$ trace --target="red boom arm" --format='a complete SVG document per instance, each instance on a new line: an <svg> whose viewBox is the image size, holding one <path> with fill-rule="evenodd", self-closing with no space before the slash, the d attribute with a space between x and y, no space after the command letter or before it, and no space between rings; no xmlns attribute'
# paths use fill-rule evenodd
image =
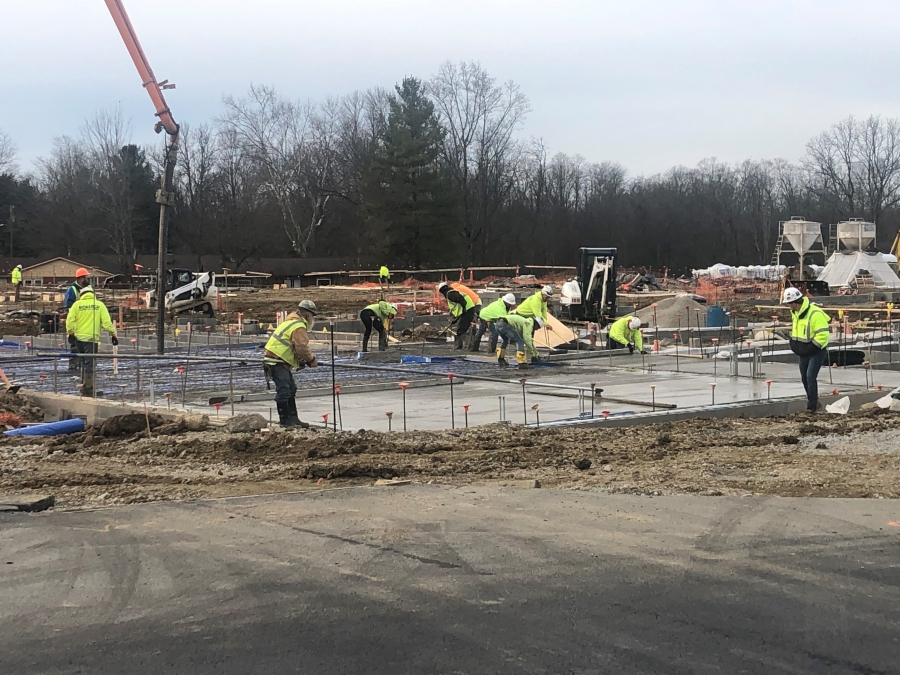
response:
<svg viewBox="0 0 900 675"><path fill-rule="evenodd" d="M105 0L107 6L135 65L142 79L143 84L156 108L156 115L160 120L156 127L157 133L163 129L170 135L176 136L178 132L178 126L175 122L165 100L162 89L175 87L172 85L167 85L167 81L158 83L125 10L120 0Z"/></svg>

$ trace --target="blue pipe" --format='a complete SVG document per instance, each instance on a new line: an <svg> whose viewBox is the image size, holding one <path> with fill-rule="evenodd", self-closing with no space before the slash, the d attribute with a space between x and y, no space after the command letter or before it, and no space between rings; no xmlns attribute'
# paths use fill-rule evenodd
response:
<svg viewBox="0 0 900 675"><path fill-rule="evenodd" d="M85 430L85 421L80 418L71 419L41 424L31 425L3 432L7 436L53 436L80 432Z"/></svg>

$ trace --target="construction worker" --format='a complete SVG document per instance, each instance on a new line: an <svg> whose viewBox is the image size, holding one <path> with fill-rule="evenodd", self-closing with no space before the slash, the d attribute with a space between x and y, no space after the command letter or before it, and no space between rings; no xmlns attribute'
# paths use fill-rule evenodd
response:
<svg viewBox="0 0 900 675"><path fill-rule="evenodd" d="M551 331L552 327L548 325L548 303L552 297L553 291L552 286L546 285L540 290L536 292L521 303L514 311L514 313L527 318L531 318L536 316L541 318L544 325Z"/></svg>
<svg viewBox="0 0 900 675"><path fill-rule="evenodd" d="M640 332L641 320L635 316L626 316L616 320L609 329L607 347L609 350L627 348L632 355L636 348L642 355L647 353L643 348L643 344L642 333Z"/></svg>
<svg viewBox="0 0 900 675"><path fill-rule="evenodd" d="M516 346L516 362L520 365L527 363L529 355L534 363L540 361L539 355L533 343L533 335L534 331L543 327L544 323L540 317L527 318L514 314L509 314L496 320L498 335L502 340L502 345L497 349L498 363L502 366L508 366L505 356L508 343L513 342Z"/></svg>
<svg viewBox="0 0 900 675"><path fill-rule="evenodd" d="M276 392L275 400L281 426L309 428L309 424L299 420L295 399L297 387L292 372L292 368L317 367L318 363L309 346L308 331L313 328L316 306L311 300L304 300L299 303L297 312L291 312L277 327L265 345L264 366L267 383L270 379L275 382Z"/></svg>
<svg viewBox="0 0 900 675"><path fill-rule="evenodd" d="M81 354L97 354L99 349L101 329L106 330L110 335L113 346L118 345L117 333L106 306L97 299L93 289L89 285L81 288L78 298L70 309L66 321L69 346ZM80 358L82 373L82 387L81 392L83 396L95 396L95 358Z"/></svg>
<svg viewBox="0 0 900 675"><path fill-rule="evenodd" d="M365 327L365 332L363 337L362 352L367 352L369 340L373 329L378 332L379 338L379 351L385 351L388 345L387 334L392 318L397 314L397 305L383 300L367 306L360 312L359 317Z"/></svg>
<svg viewBox="0 0 900 675"><path fill-rule="evenodd" d="M71 286L67 289L65 296L65 306L67 310L71 310L71 308L77 300L80 294L82 289L89 285L90 274L86 268L79 268L75 274L75 280ZM80 360L77 354L77 349L72 348L68 369L73 371L79 369L80 365Z"/></svg>
<svg viewBox="0 0 900 675"><path fill-rule="evenodd" d="M15 291L15 302L18 302L20 298L20 290L23 282L22 279L22 270L23 266L19 264L12 270L11 277L11 282L14 287Z"/></svg>
<svg viewBox="0 0 900 675"><path fill-rule="evenodd" d="M784 290L781 303L790 306L792 321L792 327L790 339L791 350L799 357L799 366L803 385L807 395L807 413L814 414L819 408L817 378L820 370L828 358L827 346L829 342L829 317L821 308L813 304L798 288L790 287Z"/></svg>
<svg viewBox="0 0 900 675"><path fill-rule="evenodd" d="M457 324L455 344L454 348L460 350L464 348L463 342L474 320L481 308L481 301L479 296L469 288L459 283L449 284L443 282L436 287L440 294L446 299L452 319L450 326Z"/></svg>
<svg viewBox="0 0 900 675"><path fill-rule="evenodd" d="M379 280L383 290L388 288L390 284L390 269L385 265L381 265L379 273Z"/></svg>
<svg viewBox="0 0 900 675"><path fill-rule="evenodd" d="M495 353L498 340L498 335L495 324L497 319L507 316L511 310L515 307L516 299L513 293L507 293L480 310L479 315L480 321L478 331L474 334L470 347L470 351L474 352L478 352L480 348L480 343L485 332L490 331L489 348L490 353Z"/></svg>

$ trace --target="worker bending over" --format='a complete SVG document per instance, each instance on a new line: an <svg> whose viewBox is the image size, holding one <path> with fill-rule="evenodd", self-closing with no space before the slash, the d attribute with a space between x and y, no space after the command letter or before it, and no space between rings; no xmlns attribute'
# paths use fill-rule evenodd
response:
<svg viewBox="0 0 900 675"><path fill-rule="evenodd" d="M379 351L385 351L388 345L387 334L392 318L397 314L397 305L382 300L374 304L369 305L361 311L359 317L365 327L365 332L363 337L362 352L367 352L369 341L373 328L378 332L379 338Z"/></svg>
<svg viewBox="0 0 900 675"><path fill-rule="evenodd" d="M385 265L381 265L379 273L379 280L383 291L389 290L390 282L390 269Z"/></svg>
<svg viewBox="0 0 900 675"><path fill-rule="evenodd" d="M455 349L459 350L463 349L465 337L481 307L480 297L474 291L459 283L449 284L442 282L437 288L439 292L446 299L452 319L450 326L457 324L455 344Z"/></svg>
<svg viewBox="0 0 900 675"><path fill-rule="evenodd" d="M104 304L96 298L93 288L89 285L80 289L79 296L70 309L66 321L69 347L80 354L97 354L99 349L101 329L106 330L110 335L113 346L119 345L116 330L112 323L108 310ZM83 396L95 396L95 358L81 358L82 382L81 392Z"/></svg>
<svg viewBox="0 0 900 675"><path fill-rule="evenodd" d="M640 331L641 321L638 317L632 316L626 316L615 321L611 326L609 330L607 348L611 350L628 348L629 352L633 354L636 348L642 355L647 353L643 347L643 339Z"/></svg>
<svg viewBox="0 0 900 675"><path fill-rule="evenodd" d="M514 311L514 313L526 318L541 317L543 325L552 331L552 327L548 325L548 304L553 294L553 290L551 286L547 285L523 301Z"/></svg>
<svg viewBox="0 0 900 675"><path fill-rule="evenodd" d="M790 307L792 319L792 327L790 339L791 350L798 356L802 383L807 395L807 412L814 414L819 408L817 377L821 368L828 360L827 346L829 342L829 327L830 319L823 309L815 305L796 288L790 287L783 292L782 303Z"/></svg>
<svg viewBox="0 0 900 675"><path fill-rule="evenodd" d="M542 328L544 324L540 317L527 318L514 314L510 314L497 320L497 330L502 342L501 347L497 349L498 363L502 366L507 366L506 351L509 342L513 342L516 346L516 362L520 365L527 363L529 355L533 362L540 362L539 354L533 343L533 334L535 330Z"/></svg>
<svg viewBox="0 0 900 675"><path fill-rule="evenodd" d="M71 286L67 289L64 299L66 309L70 311L72 307L77 300L83 288L89 285L89 273L87 269L83 268L79 268L75 274L75 280ZM77 354L77 349L73 347L71 350L71 354L68 366L69 370L78 370L80 367L80 360Z"/></svg>
<svg viewBox="0 0 900 675"><path fill-rule="evenodd" d="M498 337L495 323L499 319L508 315L515 306L516 300L512 293L507 293L479 311L479 328L473 336L470 346L470 351L478 352L480 348L480 343L485 332L490 331L489 346L489 352L494 353L497 347Z"/></svg>
<svg viewBox="0 0 900 675"><path fill-rule="evenodd" d="M11 282L14 287L15 297L15 302L18 302L20 298L20 290L23 282L22 277L22 265L18 264L12 271L11 276Z"/></svg>
<svg viewBox="0 0 900 675"><path fill-rule="evenodd" d="M309 428L309 424L299 420L295 398L297 389L292 370L319 366L309 347L308 331L312 329L317 310L315 303L309 300L304 300L299 303L297 312L291 312L277 327L265 345L264 368L267 384L270 379L275 382L276 392L275 400L281 426Z"/></svg>

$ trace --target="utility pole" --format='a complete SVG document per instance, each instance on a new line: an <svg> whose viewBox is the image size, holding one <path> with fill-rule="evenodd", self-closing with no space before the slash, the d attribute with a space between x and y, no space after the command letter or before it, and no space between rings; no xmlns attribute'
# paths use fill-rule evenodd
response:
<svg viewBox="0 0 900 675"><path fill-rule="evenodd" d="M13 258L14 256L14 237L15 213L15 206L10 204L9 209L9 223L8 223L10 239L10 257Z"/></svg>

